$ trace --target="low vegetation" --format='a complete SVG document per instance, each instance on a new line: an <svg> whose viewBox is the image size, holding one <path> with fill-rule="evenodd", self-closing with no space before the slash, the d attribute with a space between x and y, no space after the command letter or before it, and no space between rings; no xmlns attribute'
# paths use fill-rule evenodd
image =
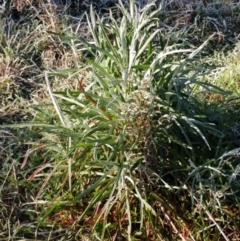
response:
<svg viewBox="0 0 240 241"><path fill-rule="evenodd" d="M221 1L209 1L208 5L180 1L153 1L149 4L131 1L120 1L107 10L98 11L95 4L89 6L84 14L71 14L71 9L64 5L45 3L28 2L20 9L15 8L10 4L8 9L12 14L3 14L1 19L0 46L0 144L0 240L184 240L240 240L240 218L238 214L240 207L240 168L240 114L239 90L240 72L239 65L240 47L237 27L240 20L240 4L231 0L227 5Z"/></svg>

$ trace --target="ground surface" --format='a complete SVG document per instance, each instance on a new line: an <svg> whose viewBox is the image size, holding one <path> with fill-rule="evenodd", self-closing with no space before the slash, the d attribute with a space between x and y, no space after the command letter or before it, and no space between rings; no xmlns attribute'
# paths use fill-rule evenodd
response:
<svg viewBox="0 0 240 241"><path fill-rule="evenodd" d="M91 4L103 20L108 22L108 12L111 7L116 20L121 17L115 7L117 0L87 1L69 1L69 6L63 1L55 1L54 5L47 5L47 1L32 1L32 5L26 0L7 1L5 11L1 13L0 54L0 125L25 123L34 119L46 123L58 123L45 82L44 71L55 72L76 67L75 59L82 59L74 51L78 46L71 48L66 44L68 40L63 33L68 31L91 42L93 38L88 28L85 13L89 14ZM100 236L92 236L91 229L101 233L104 225L94 223L105 203L100 202L88 209L86 217L77 222L86 207L96 200L89 195L81 202L77 202L72 193L68 193L64 185L60 186L60 192L51 193L51 189L56 188L59 182L67 183L65 174L66 166L65 162L55 174L52 183L48 179L54 172L50 171L62 161L58 155L64 147L60 147L65 136L64 131L58 139L57 132L49 138L47 130L43 139L40 133L40 129L33 127L33 133L28 128L19 126L20 128L3 127L0 132L0 181L0 240L18 240L22 238L32 240L66 240L89 240L99 240ZM198 187L206 184L206 193L204 197L210 204L213 202L211 194L215 189L221 203L216 209L204 212L204 207L199 205L190 213L192 199L187 189L183 189L177 195L157 183L155 176L147 172L136 177L138 183L146 182L146 190L157 195L146 198L153 206L163 221L158 223L162 234L168 240L191 240L191 232L196 233L195 240L229 240L238 240L240 236L238 210L239 212L238 194L238 153L222 158L221 163L226 166L226 173L217 164L214 174L208 177L209 168L205 170L214 158L219 161L218 157L214 156L215 147L219 146L228 150L239 147L239 120L237 108L220 106L224 101L223 95L204 95L204 98L218 100L212 106L218 110L211 115L211 121L221 125L222 118L229 126L222 125L227 133L224 139L214 144L213 152L209 152L206 164L194 169L194 164L182 168L177 161L178 168L197 173L194 181ZM159 27L171 45L177 43L187 48L198 47L212 34L214 35L199 61L215 53L228 54L236 50L236 45L240 40L240 1L198 1L176 0L174 1L156 1L157 5L152 10L161 7ZM127 212L120 213L128 207L123 198L110 213L109 230L108 237L115 236L105 240L127 240L127 236L121 236L121 231L128 232ZM80 85L79 79L70 77L66 78L67 74L61 73L59 79L53 84L52 89L60 92L67 90L84 92L84 87ZM77 196L81 188L87 188L94 178L95 173L101 173L97 165L92 169L85 169L81 177L84 183L77 184L73 193ZM176 177L169 163L170 154L164 149L167 164L164 170L169 171L164 180L170 182L174 187L185 180L181 173ZM142 236L147 240L157 240L153 226L148 223L155 218L149 214ZM129 195L129 200L136 208L132 212L136 220L142 214L138 209L139 203L133 198L138 195ZM223 186L228 191L230 186L224 185L233 179L233 188L226 195L226 200L222 200ZM54 153L53 157L45 155L44 149L46 142L53 143L53 147L48 153ZM136 221L133 225L135 240L142 240L138 234L140 222ZM222 170L223 174L213 190L209 186L208 180L214 182ZM42 202L50 202L44 214L44 207L37 204L36 200L43 195ZM77 181L82 169L77 166L73 180ZM150 1L138 0L137 5L142 8ZM94 95L86 98L95 106ZM222 228L219 228L214 221L215 214ZM63 201L59 206L54 196ZM201 189L196 189L197 195L201 196ZM202 148L202 154L208 153L207 149ZM155 169L153 158L148 155L148 160L152 161ZM156 181L151 187L149 179ZM234 81L239 84L239 78L235 77ZM145 124L139 120L138 127ZM209 233L204 237L205 227ZM230 125L232 116L235 124ZM91 174L89 178L85 178L86 173ZM225 117L219 117L220 113L224 113ZM203 178L205 183L197 183ZM65 25L63 31L61 20ZM95 120L89 123L94 126ZM224 230L225 236L219 231ZM221 222L221 217L227 219ZM108 176L115 176L111 172ZM51 207L53 200L55 207Z"/></svg>

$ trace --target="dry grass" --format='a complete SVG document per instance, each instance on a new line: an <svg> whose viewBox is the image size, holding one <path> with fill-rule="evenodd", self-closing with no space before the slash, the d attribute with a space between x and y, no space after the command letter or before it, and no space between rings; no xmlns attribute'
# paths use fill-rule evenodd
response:
<svg viewBox="0 0 240 241"><path fill-rule="evenodd" d="M94 33L90 31L86 15L81 15L91 7L88 1L79 2L76 8L34 1L11 1L11 7L16 8L18 17L13 20L8 11L2 16L0 38L0 121L1 126L0 133L0 240L210 240L239 240L239 166L239 101L236 97L239 93L239 47L234 45L239 39L239 1L209 1L208 5L199 5L199 1L175 0L177 1L156 1L157 5L151 7L151 13L162 3L162 10L157 17L162 38L154 39L152 45L148 45L140 60L145 66L136 62L129 75L129 79L138 81L149 76L142 71L152 61L151 48L168 43L190 48L200 46L208 36L215 32L215 36L197 61L205 68L214 69L215 76L199 71L199 76L204 75L201 79L227 90L233 91L235 95L196 88L190 105L195 105L195 97L199 102L199 118L204 115L210 122L217 123L216 131L221 133L220 138L203 129L199 138L186 132L192 127L178 122L184 114L180 113L172 107L173 114L168 112L170 107L162 107L164 95L155 99L149 93L152 85L142 84L132 85L128 93L113 82L109 89L104 81L109 81L109 73L120 79L124 77L115 62L103 55L101 47L108 49L110 55L115 49L122 55L120 42L108 41L112 35L104 36L99 23L96 38L102 39L98 47L94 41ZM116 2L98 1L94 6L106 23L107 30L114 31L111 20L105 8L112 6ZM180 125L193 143L192 148L197 154L197 158L189 160L193 152L183 146L188 138L181 140ZM176 68L178 54L182 59L189 55L176 53L162 68L172 71L165 66L169 64ZM65 116L73 127L61 126L59 119L63 111ZM112 12L119 25L123 14L113 8ZM233 48L232 53L212 56L215 49L226 51ZM205 135L213 150L209 151L204 141ZM175 134L180 139L177 145L171 138ZM144 6L146 1L135 1L140 6ZM15 124L16 128L6 127L6 124ZM52 102L58 103L61 107L53 107ZM108 71L108 74L98 67L98 64ZM74 17L68 14L77 9ZM121 102L129 94L128 102ZM130 42L132 32L127 35ZM50 83L46 85L46 75ZM79 41L85 39L87 44ZM157 130L160 125L163 131ZM193 58L193 66L197 64ZM158 47L152 53L159 51Z"/></svg>

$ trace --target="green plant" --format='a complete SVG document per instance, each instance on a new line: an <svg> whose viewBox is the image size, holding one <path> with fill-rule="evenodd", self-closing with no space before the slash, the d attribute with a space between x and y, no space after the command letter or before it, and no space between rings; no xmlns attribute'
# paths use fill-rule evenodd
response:
<svg viewBox="0 0 240 241"><path fill-rule="evenodd" d="M152 219L150 228L156 237L161 237L161 233L156 230L156 224L166 219L157 217L156 212L150 204L152 200L147 198L146 183L139 180L143 177L149 180L149 175L157 175L160 180L170 188L170 196L174 186L181 190L181 182L186 178L189 167L188 157L194 161L202 150L199 145L206 149L211 149L206 137L207 133L221 134L207 121L199 101L193 97L193 90L197 84L203 89L218 89L213 85L198 81L197 76L199 69L193 67L196 61L195 57L206 43L195 50L190 49L182 50L179 45L167 46L167 39L163 38L160 29L156 28L158 24L157 11L150 11L154 5L149 5L139 13L131 0L129 13L123 5L119 8L122 12L122 19L118 22L112 17L104 23L92 10L88 22L93 39L90 43L72 36L67 38L63 35L56 34L69 42L85 47L81 50L87 53L83 58L87 64L82 71L77 92L60 92L53 94L50 87L48 76L61 75L61 72L57 74L46 73L46 79L50 95L64 128L53 130L48 129L48 133L59 136L64 139L56 150L55 140L51 145L52 135L47 134L43 140L51 151L57 150L58 158L68 160L68 171L69 191L73 196L73 202L82 204L84 199L88 197L88 205L78 219L80 223L90 210L103 203L93 226L97 230L101 229L101 239L107 238L107 233L113 233L112 227L118 231L113 235L125 235L130 240L134 232L142 230L145 223ZM158 170L162 166L171 173L173 167L180 171L174 176L175 180L167 184L165 178L160 171L149 171L154 163ZM185 223L187 219L171 206L167 204L167 199L161 199L156 191L151 190L151 195L163 203L169 211L174 211L174 215ZM117 215L118 228L110 220L114 211ZM82 187L82 182L90 178L87 173L91 173L91 181L89 185ZM134 216L131 211L135 208L140 217ZM163 152L171 153L166 156Z"/></svg>

